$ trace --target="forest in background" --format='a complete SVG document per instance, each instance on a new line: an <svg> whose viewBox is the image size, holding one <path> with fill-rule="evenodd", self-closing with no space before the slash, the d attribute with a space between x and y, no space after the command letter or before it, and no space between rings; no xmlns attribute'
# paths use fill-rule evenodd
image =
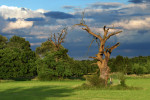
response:
<svg viewBox="0 0 150 100"><path fill-rule="evenodd" d="M53 46L51 42L47 41L41 44L41 46L36 48L36 51L32 51L30 47L30 43L23 38L18 36L14 36L9 39L9 40L5 37L1 35L0 36L0 79L5 79L24 80L31 79L36 77L40 80L51 80L69 78L73 79L74 78L81 78L85 75L91 74L96 72L98 68L94 63L96 63L96 60L84 60L78 61L80 60L75 60L72 58L67 54L68 50L66 49L61 45L61 48L57 51L55 51ZM111 58L108 63L109 68L110 66L111 72L122 72L125 74L135 74L139 75L146 74L150 74L150 56L142 56L130 58L121 56L122 55L119 55L115 58Z"/></svg>

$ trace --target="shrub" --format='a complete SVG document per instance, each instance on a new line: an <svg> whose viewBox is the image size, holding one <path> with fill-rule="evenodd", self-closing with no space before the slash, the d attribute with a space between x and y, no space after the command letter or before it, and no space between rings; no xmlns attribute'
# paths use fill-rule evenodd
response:
<svg viewBox="0 0 150 100"><path fill-rule="evenodd" d="M92 74L94 75L88 75L85 77L88 85L92 86L93 87L104 87L105 85L105 80L98 78L100 77L96 74Z"/></svg>
<svg viewBox="0 0 150 100"><path fill-rule="evenodd" d="M125 82L125 78L124 73L120 72L119 72L115 75L117 75L117 79L121 80L120 81L120 85L122 86L126 86Z"/></svg>
<svg viewBox="0 0 150 100"><path fill-rule="evenodd" d="M41 81L47 81L52 80L52 76L51 76L50 72L46 72L42 73L39 73L38 75L38 79Z"/></svg>

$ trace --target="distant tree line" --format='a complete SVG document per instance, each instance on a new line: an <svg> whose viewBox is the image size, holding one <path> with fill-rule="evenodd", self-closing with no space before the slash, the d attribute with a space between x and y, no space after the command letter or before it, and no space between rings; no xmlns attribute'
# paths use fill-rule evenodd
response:
<svg viewBox="0 0 150 100"><path fill-rule="evenodd" d="M109 62L109 66L110 66L112 72L124 72L126 74L138 74L136 75L145 74L150 74L150 56L142 56L130 58L121 56L120 55L115 58L111 58Z"/></svg>
<svg viewBox="0 0 150 100"><path fill-rule="evenodd" d="M30 43L23 38L18 36L14 36L9 39L9 40L5 37L1 35L0 36L0 79L12 79L16 80L23 79L33 79L31 78L37 77L41 80L50 80L64 78L80 78L84 75L95 73L97 69L97 65L92 64L98 62L95 60L86 60L78 61L80 60L75 60L72 58L67 54L68 50L66 49L61 45L59 50L56 51L51 41L47 41L41 44L41 46L36 48L36 51L32 51L30 47ZM137 75L144 74L150 74L150 56L145 57L141 56L132 58L124 57L123 57L119 55L115 58L111 58L109 61L108 65L109 65L112 72L123 72L126 74L139 74Z"/></svg>

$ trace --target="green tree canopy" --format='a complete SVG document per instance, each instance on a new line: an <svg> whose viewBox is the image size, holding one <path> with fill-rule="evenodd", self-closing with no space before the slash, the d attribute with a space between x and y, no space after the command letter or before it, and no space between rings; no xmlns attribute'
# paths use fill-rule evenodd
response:
<svg viewBox="0 0 150 100"><path fill-rule="evenodd" d="M6 47L2 49L0 49L0 78L5 79L10 79L21 78L25 78L32 77L36 75L36 66L34 62L36 61L36 57L34 52L30 49L30 45L28 41L27 41L23 38L17 36L13 36L6 45Z"/></svg>
<svg viewBox="0 0 150 100"><path fill-rule="evenodd" d="M1 35L0 36L0 49L1 49L5 48L6 44L6 42L9 40L7 38Z"/></svg>

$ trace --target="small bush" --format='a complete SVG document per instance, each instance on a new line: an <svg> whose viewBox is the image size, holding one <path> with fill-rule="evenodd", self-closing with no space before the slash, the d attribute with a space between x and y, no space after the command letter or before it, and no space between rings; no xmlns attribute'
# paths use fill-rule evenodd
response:
<svg viewBox="0 0 150 100"><path fill-rule="evenodd" d="M38 79L41 81L48 81L52 80L52 78L51 73L47 73L49 72L45 73L47 72L43 73L39 73L38 75Z"/></svg>
<svg viewBox="0 0 150 100"><path fill-rule="evenodd" d="M124 73L120 72L119 72L115 75L117 75L117 79L121 80L120 81L120 85L122 86L126 86L125 82L125 78Z"/></svg>
<svg viewBox="0 0 150 100"><path fill-rule="evenodd" d="M93 87L104 87L105 85L105 81L106 80L100 79L98 75L94 74L95 75L89 75L85 77L88 85L89 85Z"/></svg>

